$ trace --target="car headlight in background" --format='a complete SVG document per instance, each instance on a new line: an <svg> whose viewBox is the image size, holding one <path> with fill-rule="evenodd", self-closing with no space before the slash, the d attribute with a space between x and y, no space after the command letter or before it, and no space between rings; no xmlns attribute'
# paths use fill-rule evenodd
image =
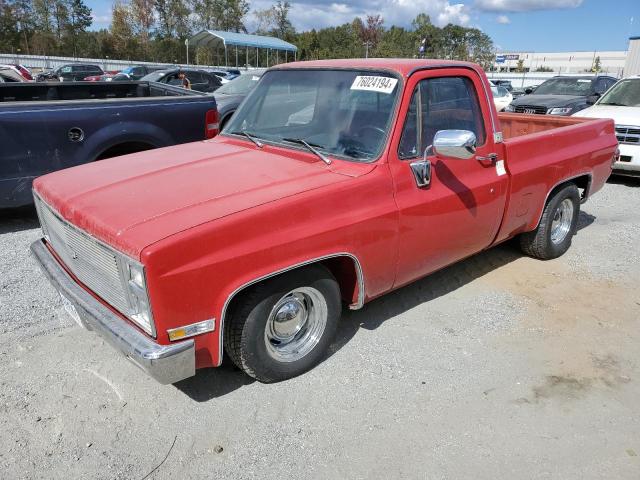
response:
<svg viewBox="0 0 640 480"><path fill-rule="evenodd" d="M515 107L511 104L510 104L506 106L504 110L506 112L513 112L515 111Z"/></svg>
<svg viewBox="0 0 640 480"><path fill-rule="evenodd" d="M130 259L120 256L121 261L125 263L122 270L125 273L126 283L125 287L129 297L129 302L131 309L127 315L128 317L150 335L155 337L156 332L146 286L146 282L144 266Z"/></svg>
<svg viewBox="0 0 640 480"><path fill-rule="evenodd" d="M547 114L556 115L567 115L571 113L572 109L572 107L557 107L555 108L551 108L547 110Z"/></svg>

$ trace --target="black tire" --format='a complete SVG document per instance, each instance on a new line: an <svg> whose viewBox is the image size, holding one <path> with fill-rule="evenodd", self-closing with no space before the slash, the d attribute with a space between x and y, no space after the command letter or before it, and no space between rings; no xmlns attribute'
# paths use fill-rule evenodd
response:
<svg viewBox="0 0 640 480"><path fill-rule="evenodd" d="M569 248L576 231L580 207L580 196L578 188L575 184L567 184L556 192L547 202L538 226L535 230L520 235L520 246L523 252L528 255L536 258L546 260L556 258L564 254ZM552 224L562 204L567 199L573 206L569 230L562 240L558 242L552 241Z"/></svg>
<svg viewBox="0 0 640 480"><path fill-rule="evenodd" d="M314 265L280 275L257 285L244 292L233 302L224 325L224 341L225 351L235 364L248 375L263 383L277 382L297 376L311 369L323 359L334 337L342 306L341 302L339 286L332 274L322 265ZM295 361L278 361L270 352L265 335L268 320L275 305L289 293L298 288L310 288L320 293L326 304L326 322L317 342L308 353Z"/></svg>

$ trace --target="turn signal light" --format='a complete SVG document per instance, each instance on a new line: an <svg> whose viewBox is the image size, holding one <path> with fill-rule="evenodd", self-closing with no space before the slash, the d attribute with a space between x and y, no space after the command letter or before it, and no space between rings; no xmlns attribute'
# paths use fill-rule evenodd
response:
<svg viewBox="0 0 640 480"><path fill-rule="evenodd" d="M179 340L215 330L215 319L211 319L185 326L167 330L170 341L174 341Z"/></svg>

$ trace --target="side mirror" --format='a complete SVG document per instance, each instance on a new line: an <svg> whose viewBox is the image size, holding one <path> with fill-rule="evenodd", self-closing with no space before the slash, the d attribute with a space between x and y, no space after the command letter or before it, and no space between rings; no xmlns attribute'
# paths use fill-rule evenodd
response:
<svg viewBox="0 0 640 480"><path fill-rule="evenodd" d="M524 89L524 94L529 94L533 93L534 88L528 87Z"/></svg>
<svg viewBox="0 0 640 480"><path fill-rule="evenodd" d="M465 130L441 130L436 132L433 142L433 150L435 155L446 158L463 159L470 159L476 154L477 140L473 132Z"/></svg>

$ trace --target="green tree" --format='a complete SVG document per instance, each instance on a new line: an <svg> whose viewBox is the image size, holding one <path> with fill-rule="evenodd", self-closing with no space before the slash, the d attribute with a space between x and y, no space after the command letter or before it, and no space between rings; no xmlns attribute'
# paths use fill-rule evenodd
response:
<svg viewBox="0 0 640 480"><path fill-rule="evenodd" d="M91 9L81 0L67 0L68 21L66 27L66 35L70 41L72 48L74 57L78 55L78 40L81 35L83 35L92 24L93 18L92 20Z"/></svg>

